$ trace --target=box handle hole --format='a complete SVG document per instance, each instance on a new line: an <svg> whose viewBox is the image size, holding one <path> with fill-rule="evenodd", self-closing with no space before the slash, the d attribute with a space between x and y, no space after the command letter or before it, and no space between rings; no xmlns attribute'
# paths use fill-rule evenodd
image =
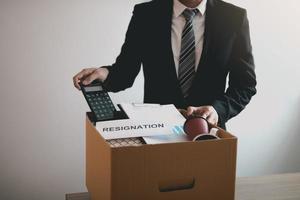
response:
<svg viewBox="0 0 300 200"><path fill-rule="evenodd" d="M194 188L195 182L195 178L193 177L185 177L187 178L182 178L170 180L160 181L159 184L159 191L162 192L169 192L181 190L185 190Z"/></svg>

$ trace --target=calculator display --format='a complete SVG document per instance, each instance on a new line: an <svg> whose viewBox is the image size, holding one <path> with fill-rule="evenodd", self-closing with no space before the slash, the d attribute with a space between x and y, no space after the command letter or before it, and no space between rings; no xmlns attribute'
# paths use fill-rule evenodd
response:
<svg viewBox="0 0 300 200"><path fill-rule="evenodd" d="M102 86L91 86L89 87L85 87L85 91L88 92L102 91L103 90Z"/></svg>

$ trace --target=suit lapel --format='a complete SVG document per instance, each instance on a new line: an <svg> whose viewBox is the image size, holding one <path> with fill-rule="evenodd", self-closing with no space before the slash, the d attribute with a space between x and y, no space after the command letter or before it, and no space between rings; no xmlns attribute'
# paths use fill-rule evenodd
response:
<svg viewBox="0 0 300 200"><path fill-rule="evenodd" d="M160 2L164 5L162 6L160 19L161 21L161 28L163 29L162 34L163 32L163 43L162 47L164 48L164 52L168 63L166 66L168 72L171 80L167 80L173 82L174 87L176 87L177 95L182 96L183 99L183 96L180 87L175 67L174 57L172 49L171 34L172 27L173 7L173 0L163 0Z"/></svg>
<svg viewBox="0 0 300 200"><path fill-rule="evenodd" d="M172 77L176 79L177 80L176 70L175 68L174 57L172 49L171 37L172 25L173 7L173 0L168 0L164 2L168 3L167 4L167 8L164 12L165 16L166 14L165 20L166 18L165 24L164 24L167 30L166 31L166 37L165 44L167 49L168 59L170 64L168 66L170 67L169 71L170 70Z"/></svg>
<svg viewBox="0 0 300 200"><path fill-rule="evenodd" d="M214 26L215 22L214 14L214 10L215 4L214 0L208 0L207 2L206 15L205 22L205 26L204 39L203 48L199 64L198 65L197 76L200 72L201 74L201 68L205 65L208 54L208 51L212 49L211 47L212 39L213 41L212 34L212 30Z"/></svg>
<svg viewBox="0 0 300 200"><path fill-rule="evenodd" d="M202 53L200 60L193 83L190 93L190 97L193 98L194 94L200 93L199 92L197 88L199 88L198 84L200 83L204 73L205 73L205 68L209 66L207 65L208 57L208 56L212 54L212 52L214 49L213 47L215 38L214 37L214 29L216 25L216 18L215 16L217 15L216 10L215 0L208 0L207 3L206 13L205 24L204 41Z"/></svg>
<svg viewBox="0 0 300 200"><path fill-rule="evenodd" d="M217 15L216 10L215 0L207 0L206 11L205 22L204 39L203 48L201 56L200 61L198 64L198 66L195 77L192 84L189 96L187 97L186 102L187 106L195 104L194 100L195 96L198 96L199 90L199 86L198 84L202 82L201 78L202 79L205 73L205 68L208 67L208 59L209 55L211 55L214 48L213 49L214 37L214 29L216 25L216 18L215 16ZM196 105L198 105L199 101Z"/></svg>

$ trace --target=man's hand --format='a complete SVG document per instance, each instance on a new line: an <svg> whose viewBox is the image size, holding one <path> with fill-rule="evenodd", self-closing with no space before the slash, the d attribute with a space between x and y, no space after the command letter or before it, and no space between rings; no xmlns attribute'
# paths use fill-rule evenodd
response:
<svg viewBox="0 0 300 200"><path fill-rule="evenodd" d="M210 123L214 125L217 125L218 121L218 115L216 111L213 107L214 106L205 106L195 107L189 106L184 114L184 115L188 117L191 116L197 116L205 118Z"/></svg>
<svg viewBox="0 0 300 200"><path fill-rule="evenodd" d="M87 85L91 83L92 81L96 80L105 81L107 77L109 72L108 69L104 68L87 68L85 69L84 69L73 77L73 82L75 87L80 90L80 88L79 83L81 82L85 85Z"/></svg>

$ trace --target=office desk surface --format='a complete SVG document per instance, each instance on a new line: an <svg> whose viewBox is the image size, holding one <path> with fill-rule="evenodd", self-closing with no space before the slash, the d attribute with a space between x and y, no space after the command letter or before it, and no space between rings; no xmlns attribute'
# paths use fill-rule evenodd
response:
<svg viewBox="0 0 300 200"><path fill-rule="evenodd" d="M300 200L300 173L293 174L285 174L275 175L256 177L243 177L237 178L236 187L236 200ZM90 200L88 193L76 193L72 194L66 194L66 200Z"/></svg>
<svg viewBox="0 0 300 200"><path fill-rule="evenodd" d="M295 174L285 174L275 175L256 177L247 177L237 178L236 189L236 200L300 200L300 172Z"/></svg>

